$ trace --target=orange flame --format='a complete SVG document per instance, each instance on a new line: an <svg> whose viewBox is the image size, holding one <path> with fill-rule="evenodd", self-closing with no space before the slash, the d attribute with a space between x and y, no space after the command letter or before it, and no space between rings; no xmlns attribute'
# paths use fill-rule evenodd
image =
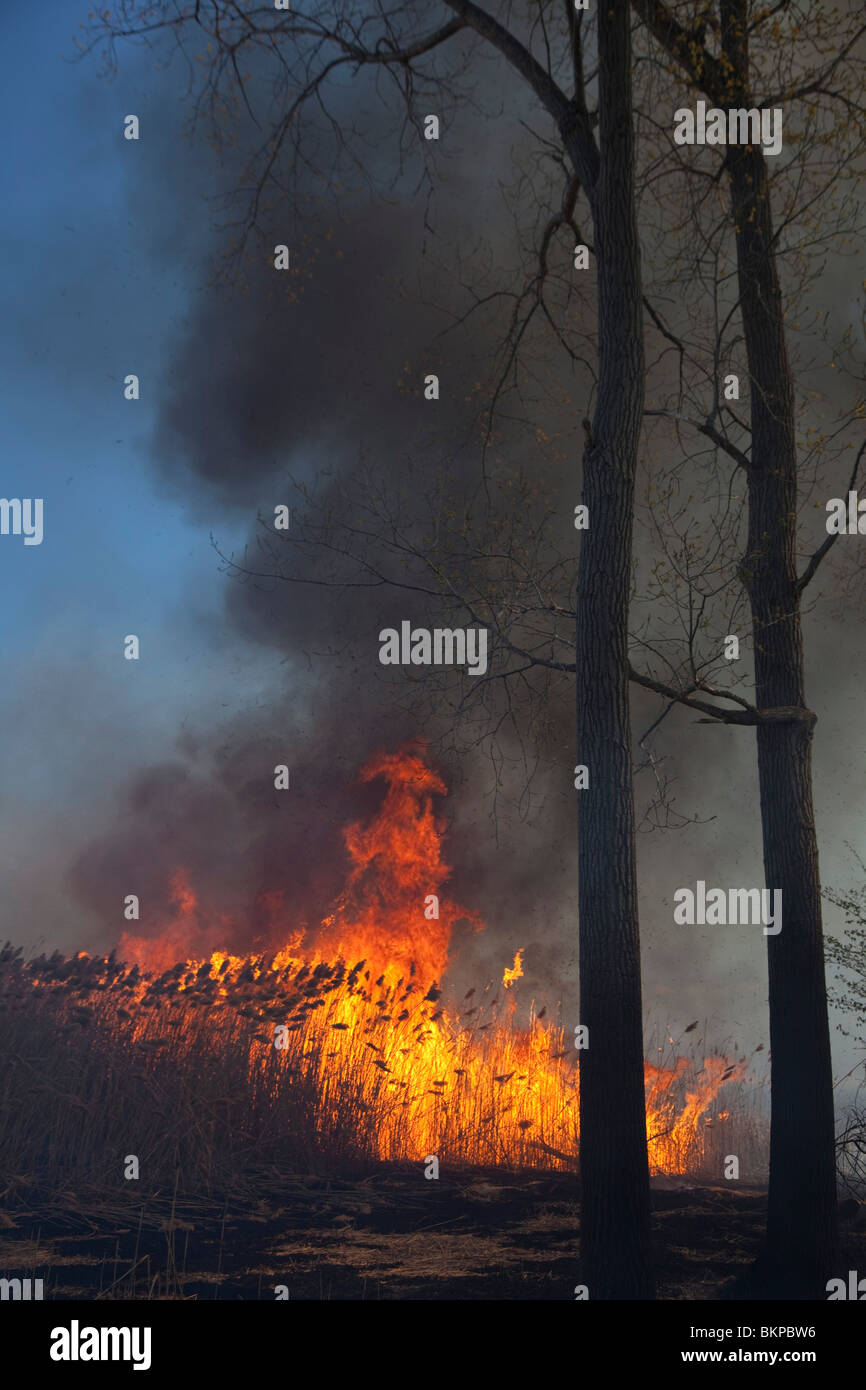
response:
<svg viewBox="0 0 866 1390"><path fill-rule="evenodd" d="M317 937L316 948L319 958L365 959L378 974L417 975L428 984L440 982L447 967L453 922L467 917L479 930L483 925L477 915L444 897L442 891L452 871L442 858L443 827L433 813L432 796L446 794L445 784L424 762L419 753L406 749L373 758L360 772L362 782L384 777L388 789L381 809L368 825L353 824L343 833L352 864L348 884Z"/></svg>
<svg viewBox="0 0 866 1390"><path fill-rule="evenodd" d="M523 948L519 948L515 955L513 964L511 968L506 967L503 974L503 985L507 990L518 979L523 977L524 972L522 966Z"/></svg>
<svg viewBox="0 0 866 1390"><path fill-rule="evenodd" d="M326 1128L349 1095L369 1121L366 1129L381 1158L421 1158L433 1152L476 1162L539 1162L560 1167L575 1164L578 1145L578 1054L565 1044L563 1027L531 1012L528 1028L515 1027L512 998L506 1019L496 1015L498 1001L470 990L460 1009L438 1005L455 922L464 918L480 929L480 917L446 895L451 870L443 856L444 826L434 813L433 798L447 793L442 779L426 764L417 746L377 755L360 772L363 783L382 777L386 788L380 811L366 824L354 823L343 833L351 864L347 884L312 942L304 946L302 931L284 928L284 947L270 960L228 954L221 946L228 923L204 919L194 892L181 871L172 878L173 919L150 938L124 933L117 954L150 972L170 972L158 982L158 1003L209 1002L208 1021L213 1029L237 1027L238 1015L257 1022L249 1043L251 1079L275 1067L287 1078L312 1070L321 1107L318 1123ZM709 1057L693 1087L688 1086L688 1061L682 1057L671 1069L645 1065L650 1170L678 1173L693 1167L707 1130L700 1122L724 1085L743 1076L746 1065ZM524 976L522 947L501 979L507 990ZM137 1035L155 1027L156 1008L134 1025ZM273 912L281 909L278 895L266 895Z"/></svg>

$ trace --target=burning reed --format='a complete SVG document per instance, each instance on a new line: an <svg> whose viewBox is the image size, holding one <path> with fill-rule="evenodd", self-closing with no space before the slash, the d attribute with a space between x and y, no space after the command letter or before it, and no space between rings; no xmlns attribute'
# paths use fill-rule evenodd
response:
<svg viewBox="0 0 866 1390"><path fill-rule="evenodd" d="M439 989L381 971L375 978L365 964L215 956L152 977L109 957L42 957L26 964L8 945L0 954L0 1170L5 1184L116 1187L125 1154L137 1154L148 1185L181 1183L197 1190L215 1189L264 1164L295 1172L332 1171L381 1160L421 1160L434 1153L443 1164L574 1169L579 1149L577 1055L559 1025L532 1016L526 1030L513 1026L512 1005L488 990L449 1011L441 1006ZM654 1172L695 1173L707 1169L709 1138L724 1122L713 1107L721 1088L741 1079L745 1065L710 1057L701 1070L682 1058L671 1067L647 1067L649 1155Z"/></svg>
<svg viewBox="0 0 866 1390"><path fill-rule="evenodd" d="M9 946L0 953L0 1171L6 1191L30 1184L117 1186L126 1154L138 1157L142 1180L209 1191L235 1183L261 1164L286 1172L337 1171L350 1165L438 1158L440 1164L577 1169L579 1152L578 1059L574 1036L542 1009L517 1027L515 997L522 974L522 951L497 985L447 1001L439 984L447 972L453 924L461 918L483 927L476 913L449 899L445 890L451 871L443 856L444 828L433 812L433 798L447 789L416 748L377 756L361 772L362 781L383 780L385 798L370 821L345 829L349 876L331 914L308 941L302 931L282 930L283 949L268 957L195 949L223 929L203 914L182 870L176 872L175 915L140 936L126 935L108 957L45 955L27 963ZM654 1172L695 1173L709 1167L721 1178L720 1154L731 1151L728 1111L717 1108L721 1090L744 1079L745 1063L714 1057L646 1066L649 1161Z"/></svg>

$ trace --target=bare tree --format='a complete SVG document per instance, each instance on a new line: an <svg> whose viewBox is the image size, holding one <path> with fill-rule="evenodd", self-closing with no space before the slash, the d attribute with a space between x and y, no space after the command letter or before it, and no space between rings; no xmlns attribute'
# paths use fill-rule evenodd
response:
<svg viewBox="0 0 866 1390"><path fill-rule="evenodd" d="M830 991L831 1002L853 1017L853 1026L859 1030L854 1036L859 1043L866 1045L866 883L851 891L843 892L826 888L824 896L842 911L847 925L843 939L828 938L825 944L828 959L836 968L836 985ZM866 871L866 867L857 852L852 852L861 870Z"/></svg>
<svg viewBox="0 0 866 1390"><path fill-rule="evenodd" d="M570 7L543 6L525 19L506 10L503 21L468 0L445 0L446 22L432 26L427 8L403 2L393 7L340 0L324 9L282 11L213 0L186 6L124 3L94 22L88 44L105 43L109 64L118 39L169 37L184 50L202 40L205 78L197 103L218 116L224 97L253 111L245 65L264 56L277 63L277 106L253 161L253 189L239 246L257 225L265 190L291 188L292 173L311 166L309 115L316 112L332 130L334 163L317 171L326 181L359 156L328 105L335 77L372 69L393 80L410 126L419 126L418 94L432 89L457 101L470 49L460 41L469 34L498 55L511 79L527 85L554 130L574 182L588 203L594 229L598 295L598 391L583 457L583 497L592 519L581 545L576 612L577 745L592 774L578 820L581 1017L591 1040L581 1062L582 1273L593 1299L651 1297L650 1210L643 1069L641 992L628 696L627 625L631 578L632 519L638 443L642 426L644 375L640 254L635 212L631 21L627 7L601 7L597 19L597 111L588 105L583 26Z"/></svg>
<svg viewBox="0 0 866 1390"><path fill-rule="evenodd" d="M845 893L831 888L824 891L824 896L844 913L846 928L842 939L828 937L825 941L827 959L835 968L835 983L829 990L830 1002L845 1013L856 1032L852 1033L840 1022L838 1030L866 1046L866 910L866 885L862 883L854 889ZM844 1079L850 1081L858 1072L861 1079L845 1108L837 1142L837 1157L841 1181L849 1192L861 1198L866 1190L866 1112L862 1102L866 1065L861 1061L855 1065ZM849 846L860 871L866 871L866 866L856 850Z"/></svg>
<svg viewBox="0 0 866 1390"><path fill-rule="evenodd" d="M749 599L754 645L757 749L766 882L784 895L784 931L768 938L772 1066L770 1183L766 1248L757 1266L753 1288L773 1296L822 1297L837 1254L833 1090L823 955L818 854L811 789L811 745L816 716L805 701L801 596L833 542L829 536L800 574L797 563L798 483L797 410L778 264L779 241L766 154L760 145L729 145L719 161L718 176L726 180L736 250L737 314L744 337L750 389L748 443L736 449L733 460L745 472L748 496L748 540L738 573ZM781 107L790 121L796 104L820 106L832 130L840 113L850 132L839 141L856 162L862 153L866 108L861 101L865 24L853 11L824 23L814 8L787 3L758 7L745 0L719 0L718 4L668 6L651 0L633 0L633 6L689 91L699 91L722 110ZM800 208L819 192L804 182L796 191ZM826 170L819 168L818 182L827 193ZM830 166L839 175L838 157Z"/></svg>

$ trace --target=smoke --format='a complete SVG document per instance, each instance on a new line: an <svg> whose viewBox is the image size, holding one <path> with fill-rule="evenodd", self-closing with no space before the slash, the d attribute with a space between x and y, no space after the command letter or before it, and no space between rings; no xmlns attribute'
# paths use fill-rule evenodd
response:
<svg viewBox="0 0 866 1390"><path fill-rule="evenodd" d="M76 900L94 921L119 923L104 945L115 944L123 926L145 938L176 918L179 870L198 900L197 924L218 923L219 944L238 951L277 947L290 931L314 926L329 912L349 870L342 829L371 815L384 792L381 783L360 784L357 773L373 754L425 736L452 792L437 805L450 827L444 854L452 869L451 893L488 921L487 932L462 934L459 969L475 984L479 973L498 977L518 946L531 942L526 988L574 988L575 854L570 778L558 788L534 791L521 819L513 807L522 752L507 732L499 744L507 762L496 766L484 750L442 748L453 721L447 697L418 712L378 660L380 630L425 612L424 596L364 582L349 591L320 582L329 570L310 565L311 583L291 584L272 576L273 548L258 545L279 503L292 507L292 534L301 533L304 486L316 490L320 512L374 526L373 503L403 494L414 510L399 523L422 529L434 519L426 501L442 468L466 491L479 485L478 381L499 351L507 307L454 331L454 305L466 306L452 254L484 238L498 255L514 235L502 219L495 179L512 177L512 146L522 112L513 109L508 120L483 128L491 191L477 186L478 115L443 131L448 151L432 150L434 194L418 191L419 159L411 160L401 186L384 198L356 192L332 202L313 175L301 180L296 207L272 206L230 281L205 274L205 265L219 270L228 236L215 225L213 202L190 194L215 187L203 138L182 147L164 114L156 135L166 154L140 169L130 195L133 218L165 206L177 236L156 236L150 251L181 272L190 297L178 336L164 348L155 429L143 452L166 494L188 509L191 523L214 532L213 586L223 585L224 610L211 635L215 647L237 645L236 712L220 722L211 710L188 709L172 755L132 771L106 826L77 857L68 879ZM367 123L374 182L389 172L394 153L389 121L350 89L337 98L342 124ZM231 189L243 182L242 141L220 153L218 186ZM270 670L269 684L245 694L244 653L255 646ZM527 424L519 419L496 432L500 460L524 448ZM120 924L118 906L131 891L140 898L141 920ZM290 247L291 269L285 274L273 270L274 245ZM424 400L423 378L434 371L440 379L439 400ZM274 769L290 767L290 791L275 790ZM367 517L360 468L377 489ZM568 748L568 712L556 734ZM231 544L239 529L248 531L246 545Z"/></svg>
<svg viewBox="0 0 866 1390"><path fill-rule="evenodd" d="M298 483L315 488L323 511L345 516L346 490L361 463L384 497L413 494L412 524L423 527L426 488L444 462L474 491L479 481L478 379L497 358L510 303L455 330L453 307L468 302L459 285L484 263L483 240L505 286L513 282L518 237L497 201L497 184L514 181L513 151L524 111L516 107L495 123L464 112L432 153L434 196L417 187L418 159L386 200L355 192L331 203L315 175L302 175L296 208L279 194L234 284L199 283L163 371L157 427L146 454L167 492L188 504L222 549L222 535L246 526L247 548L228 546L224 620L213 641L253 644L273 659L274 686L227 722L182 735L173 760L134 774L111 831L97 837L72 870L75 893L102 921L135 882L154 924L172 912L172 874L183 864L206 911L229 919L227 946L242 949L276 942L282 927L316 923L329 909L348 868L341 827L372 812L382 788L358 785L355 773L371 754L423 733L436 740L450 725L449 705L413 714L378 664L378 631L424 611L424 599L375 585L347 590L316 581L298 585L273 577L272 552L256 542L278 503L299 509ZM501 971L518 946L525 946L526 992L575 998L576 860L571 692L553 702L540 779L525 793L525 766L517 734L503 733L500 764L484 748L437 754L453 795L445 800L454 897L479 911L489 929L460 943L457 979ZM672 923L672 892L698 878L754 886L763 884L752 733L726 728L695 729L692 715L672 714L657 740L682 811L701 822L640 844L646 1000L672 1020L716 1015L723 1031L731 1021L754 1042L764 1038L764 939L698 929L687 944ZM531 399L509 403L496 432L499 464L530 463L566 518L578 496L579 418L585 411L585 378L562 364L546 382L545 432L560 441L558 457L533 446ZM136 210L163 204L184 208L186 258L194 246L199 265L217 257L226 237L214 229L211 207L188 197L208 156L200 140L178 151L136 189ZM831 792L848 759L845 724L815 742L819 811L828 848L843 837L846 821ZM830 705L842 676L832 661L845 627L814 621L807 628L813 706ZM396 162L387 121L349 87L339 97L340 122L363 127L372 150L374 182ZM219 184L229 189L243 182L242 155L223 148ZM650 696L635 697L635 729L645 730L660 711ZM483 73L478 104L493 111L500 74ZM293 268L285 275L272 269L273 247L285 241ZM429 371L440 376L440 400L424 400L422 382ZM274 791L273 768L291 766L291 791ZM846 700L865 673L852 660L844 675ZM354 493L352 519L364 525L363 500ZM831 853L831 875L844 862Z"/></svg>

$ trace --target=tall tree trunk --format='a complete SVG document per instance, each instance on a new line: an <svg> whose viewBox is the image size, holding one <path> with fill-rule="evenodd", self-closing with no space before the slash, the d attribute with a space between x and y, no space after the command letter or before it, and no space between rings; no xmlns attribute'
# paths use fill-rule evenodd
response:
<svg viewBox="0 0 866 1390"><path fill-rule="evenodd" d="M630 15L628 5L599 6L599 112L600 164L594 201L599 307L599 387L591 435L584 453L582 501L589 507L589 530L583 535L579 561L576 641L578 758L590 768L590 786L579 795L579 936L581 1023L588 1027L588 1049L580 1053L580 1155L582 1190L581 1245L584 1275L590 1299L643 1299L654 1297L650 1239L650 1205L643 1061L641 988L628 687L627 623L631 582L632 521L637 452L642 422L644 379L640 259L635 210L631 75Z"/></svg>
<svg viewBox="0 0 866 1390"><path fill-rule="evenodd" d="M797 473L794 396L775 258L766 161L761 147L730 147L727 158L737 247L739 287L750 380L752 442L749 487L749 548L739 570L751 603L755 657L756 704L760 708L792 707L803 715L788 722L757 725L757 748L766 887L782 891L782 931L768 939L770 1034L772 1060L770 1181L766 1249L756 1269L764 1293L778 1297L825 1297L825 1283L834 1269L837 1236L833 1088L825 982L818 856L811 787L811 743L815 717L806 708L800 606L796 567ZM722 0L723 45L734 70L730 105L748 106L747 0Z"/></svg>

